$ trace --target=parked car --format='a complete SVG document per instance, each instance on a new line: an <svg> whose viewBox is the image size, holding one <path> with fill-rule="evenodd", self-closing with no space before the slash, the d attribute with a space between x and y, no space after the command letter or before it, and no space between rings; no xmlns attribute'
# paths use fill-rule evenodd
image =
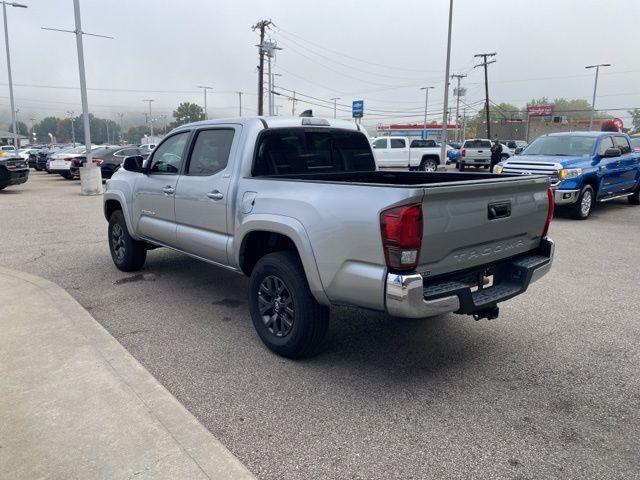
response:
<svg viewBox="0 0 640 480"><path fill-rule="evenodd" d="M516 153L516 149L520 148L523 149L526 147L527 143L526 141L520 140L504 140L501 144L508 149L511 155L513 155Z"/></svg>
<svg viewBox="0 0 640 480"><path fill-rule="evenodd" d="M539 137L530 144L518 155L498 164L494 169L495 173L542 174L549 176L554 193L555 204L568 207L573 218L582 220L588 218L595 203L627 196L630 205L640 205L640 154L633 151L629 137L624 133L601 132L564 132L544 135Z"/></svg>
<svg viewBox="0 0 640 480"><path fill-rule="evenodd" d="M458 173L379 171L369 141L353 122L315 118L251 118L199 122L178 127L162 140L144 165L139 157L129 157L108 183L103 199L108 228L107 236L113 263L122 271L138 271L145 263L148 249L167 247L249 277L249 308L256 331L268 348L281 355L298 358L316 352L327 330L330 305L349 305L386 312L397 317L422 318L451 312L474 315L476 319L497 317L498 303L521 293L550 269L555 246L547 234L554 207L548 177L468 173L462 181Z"/></svg>
<svg viewBox="0 0 640 480"><path fill-rule="evenodd" d="M456 162L456 166L457 164L457 158L459 155L462 144L460 143L454 142L450 142L448 145L450 148L447 155L448 159L447 163Z"/></svg>
<svg viewBox="0 0 640 480"><path fill-rule="evenodd" d="M464 143L460 152L460 156L457 159L457 166L460 171L464 171L465 168L469 166L473 166L477 168L482 167L486 169L489 169L491 165L491 148L492 142L488 139L467 139ZM503 151L501 155L501 160L503 161L509 158L511 154L506 146L503 144Z"/></svg>
<svg viewBox="0 0 640 480"><path fill-rule="evenodd" d="M65 149L53 154L50 161L49 170L53 173L57 173L67 179L73 178L70 171L71 163L72 159L85 153L86 149L84 145L77 146Z"/></svg>
<svg viewBox="0 0 640 480"><path fill-rule="evenodd" d="M150 152L151 151L156 147L156 144L154 143L146 143L148 144L143 144L139 145L139 148L147 150Z"/></svg>
<svg viewBox="0 0 640 480"><path fill-rule="evenodd" d="M38 171L47 170L47 173L52 173L48 170L47 163L50 158L50 156L61 151L63 149L69 147L64 145L52 145L38 151L36 159L36 164L35 169Z"/></svg>
<svg viewBox="0 0 640 480"><path fill-rule="evenodd" d="M9 186L23 184L28 180L29 170L28 165L22 157L15 155L11 156L4 156L0 158L0 190L2 190Z"/></svg>
<svg viewBox="0 0 640 480"><path fill-rule="evenodd" d="M372 144L377 165L381 168L409 168L410 170L435 171L440 165L444 165L446 161L441 161L440 156L441 149L434 140L426 139L427 140L414 139L412 140L407 137L384 136L374 138Z"/></svg>
<svg viewBox="0 0 640 480"><path fill-rule="evenodd" d="M92 152L92 162L100 166L103 180L110 178L113 174L121 165L126 157L133 156L141 156L144 160L150 155L151 151L143 148L132 146L108 146L96 150ZM79 167L83 165L86 161L86 156L80 156L72 160L71 164L70 171L73 176L79 176Z"/></svg>

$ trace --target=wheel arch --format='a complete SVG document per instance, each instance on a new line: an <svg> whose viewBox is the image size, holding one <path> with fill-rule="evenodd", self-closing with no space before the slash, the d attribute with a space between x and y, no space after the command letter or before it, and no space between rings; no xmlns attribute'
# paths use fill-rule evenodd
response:
<svg viewBox="0 0 640 480"><path fill-rule="evenodd" d="M324 305L330 305L330 302L324 290L311 244L305 229L299 221L293 218L275 215L254 214L238 228L234 239L235 251L230 253L230 258L234 258L235 263L245 275L250 276L253 268L259 259L269 253L286 250L295 250L301 262L311 291L318 302Z"/></svg>
<svg viewBox="0 0 640 480"><path fill-rule="evenodd" d="M126 225L130 235L137 240L141 240L136 234L132 224L127 203L122 193L115 191L111 191L104 194L103 205L103 212L106 220L108 221L113 213L118 210L121 210L125 219Z"/></svg>

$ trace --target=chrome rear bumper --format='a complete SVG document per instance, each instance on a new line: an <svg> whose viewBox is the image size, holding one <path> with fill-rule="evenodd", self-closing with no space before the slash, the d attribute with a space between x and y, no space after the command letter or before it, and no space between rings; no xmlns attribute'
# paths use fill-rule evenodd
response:
<svg viewBox="0 0 640 480"><path fill-rule="evenodd" d="M468 284L448 280L439 285L425 287L423 276L417 273L405 274L387 273L385 303L387 312L394 316L408 318L424 318L452 312L468 314L481 310L524 292L530 284L538 280L550 270L554 255L555 245L550 238L546 237L541 241L540 253L504 262L498 266L504 277L495 285L473 293ZM437 292L437 298L431 298L433 292ZM505 272L510 274L505 276Z"/></svg>

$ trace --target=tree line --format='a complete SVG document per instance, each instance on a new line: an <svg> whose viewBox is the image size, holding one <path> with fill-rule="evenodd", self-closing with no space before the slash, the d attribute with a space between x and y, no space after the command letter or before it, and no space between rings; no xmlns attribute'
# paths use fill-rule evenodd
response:
<svg viewBox="0 0 640 480"><path fill-rule="evenodd" d="M76 143L84 143L84 125L82 115L63 118L49 115L33 125L32 131L21 121L17 122L17 129L19 134L27 136L31 139L35 133L35 143L50 143L52 135L58 143L71 143L75 137ZM150 124L134 126L125 129L116 121L89 114L90 133L92 142L96 144L117 143L139 143L142 137L151 133ZM184 124L204 119L204 111L198 104L182 101L172 113L174 120L165 126L154 120L153 124L154 134L158 135Z"/></svg>

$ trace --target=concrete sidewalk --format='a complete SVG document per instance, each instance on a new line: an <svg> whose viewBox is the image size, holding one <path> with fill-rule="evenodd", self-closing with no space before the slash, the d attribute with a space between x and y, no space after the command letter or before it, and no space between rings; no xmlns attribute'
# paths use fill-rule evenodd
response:
<svg viewBox="0 0 640 480"><path fill-rule="evenodd" d="M33 479L37 478L76 479L250 479L255 477L65 291L51 282L26 274L0 268L0 479Z"/></svg>

